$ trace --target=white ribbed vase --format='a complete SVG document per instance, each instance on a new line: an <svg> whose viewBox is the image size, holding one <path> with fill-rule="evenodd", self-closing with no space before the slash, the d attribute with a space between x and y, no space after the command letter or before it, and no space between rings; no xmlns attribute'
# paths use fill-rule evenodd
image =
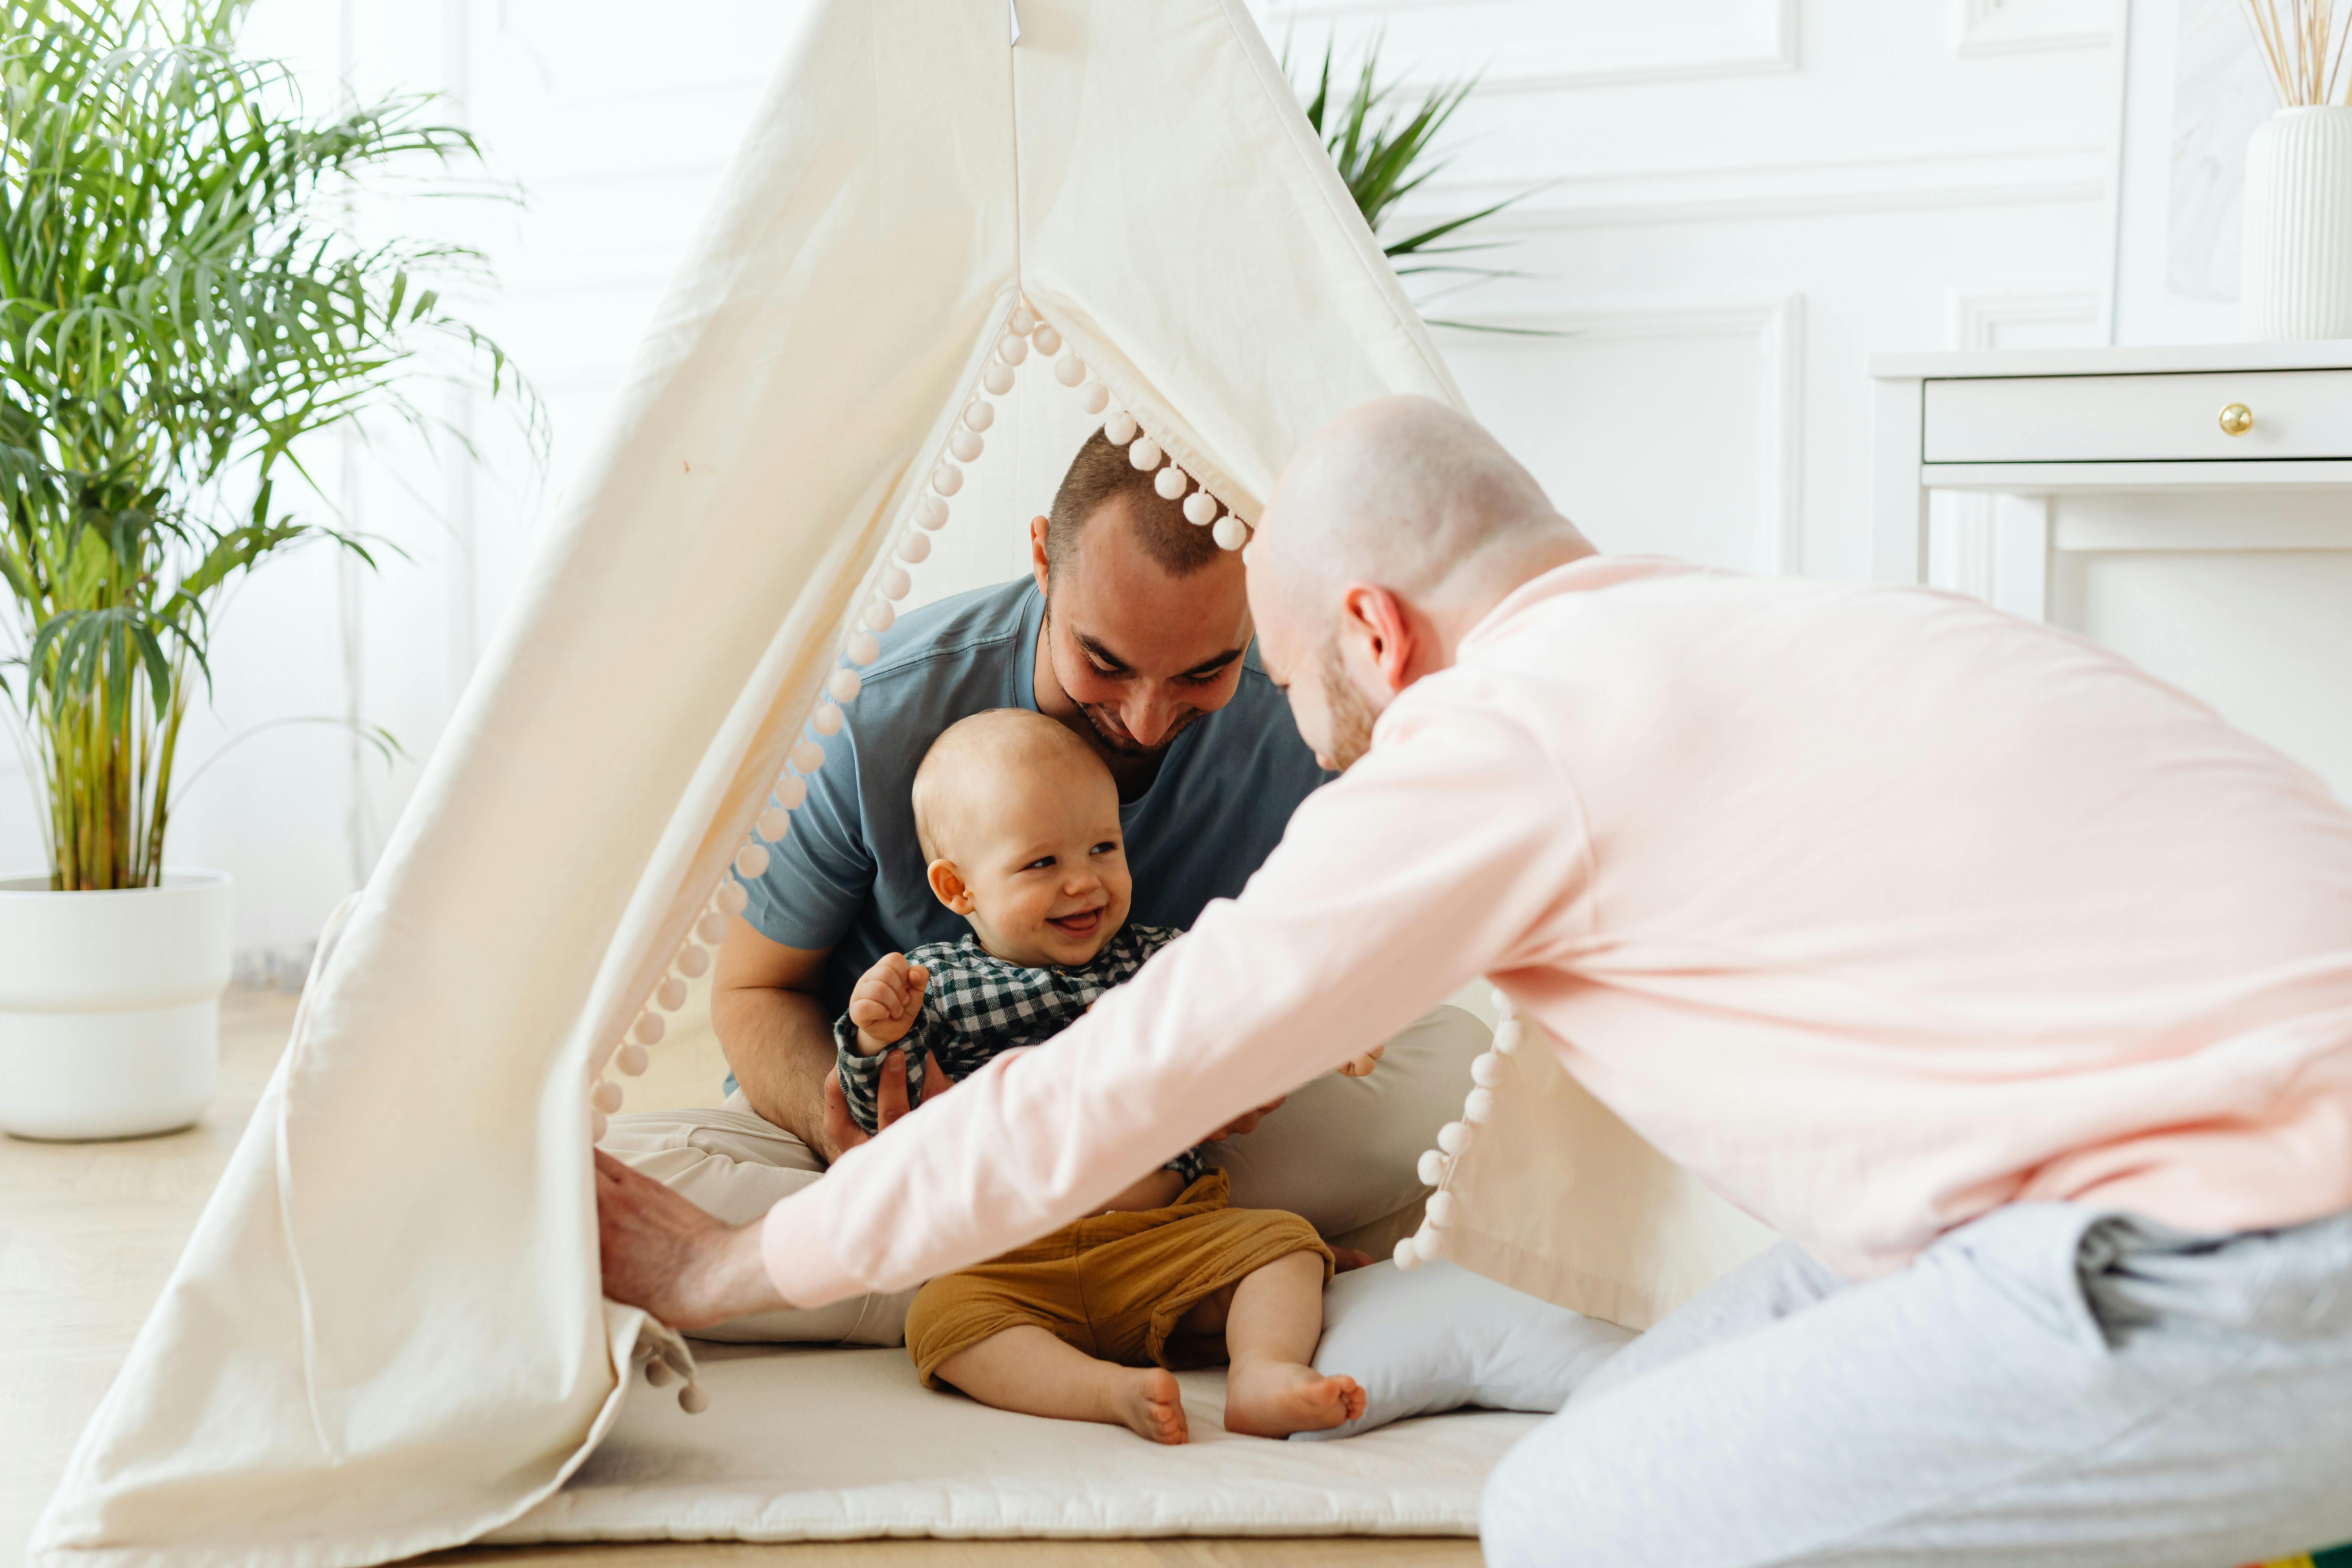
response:
<svg viewBox="0 0 2352 1568"><path fill-rule="evenodd" d="M2252 342L2352 338L2352 105L2284 108L2257 130L2250 142L2243 209L2242 321L2243 333Z"/></svg>

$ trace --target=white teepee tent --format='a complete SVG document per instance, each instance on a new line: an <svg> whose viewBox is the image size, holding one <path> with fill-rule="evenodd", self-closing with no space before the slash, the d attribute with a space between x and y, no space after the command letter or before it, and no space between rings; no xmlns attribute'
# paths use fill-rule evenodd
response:
<svg viewBox="0 0 2352 1568"><path fill-rule="evenodd" d="M673 967L698 973L725 866L765 855L749 830L797 803L803 724L835 725L890 604L946 512L1013 361L1062 351L1049 374L1138 424L1137 461L1163 458L1238 519L1254 519L1286 453L1337 411L1381 393L1459 395L1237 0L832 0L802 36L652 333L603 462L576 489L371 883L329 935L288 1055L119 1381L91 1424L34 1542L41 1563L345 1564L383 1561L468 1540L516 1516L562 1482L610 1421L642 1315L600 1302L591 1181L589 1086L661 1027L646 1007Z"/></svg>

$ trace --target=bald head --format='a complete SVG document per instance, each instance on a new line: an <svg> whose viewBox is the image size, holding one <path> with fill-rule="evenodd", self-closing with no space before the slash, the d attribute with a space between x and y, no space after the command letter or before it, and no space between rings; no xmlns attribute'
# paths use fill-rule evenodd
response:
<svg viewBox="0 0 2352 1568"><path fill-rule="evenodd" d="M1249 595L1264 664L1288 695L1300 731L1326 768L1345 769L1371 747L1376 721L1396 693L1432 672L1452 665L1460 640L1502 600L1529 580L1595 552L1572 525L1556 511L1531 476L1476 422L1434 400L1401 395L1359 405L1316 433L1290 460L1246 550Z"/></svg>
<svg viewBox="0 0 2352 1568"><path fill-rule="evenodd" d="M1281 477L1253 551L1251 569L1269 568L1293 590L1320 600L1347 581L1371 582L1431 608L1464 595L1490 599L1560 558L1591 552L1574 527L1556 512L1534 479L1477 423L1441 402L1416 396L1396 396L1361 405L1324 426L1297 452Z"/></svg>
<svg viewBox="0 0 2352 1568"><path fill-rule="evenodd" d="M1010 708L978 712L947 728L931 745L919 767L912 786L912 803L919 842L926 859L956 858L958 845L973 824L1000 821L1036 791L1056 789L1076 793L1097 787L1117 794L1105 763L1087 743L1063 724L1031 710Z"/></svg>

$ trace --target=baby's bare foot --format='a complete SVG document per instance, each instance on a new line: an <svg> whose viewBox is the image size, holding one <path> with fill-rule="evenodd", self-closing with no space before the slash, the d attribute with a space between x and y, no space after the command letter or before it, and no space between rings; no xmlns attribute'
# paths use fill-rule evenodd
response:
<svg viewBox="0 0 2352 1568"><path fill-rule="evenodd" d="M1224 1424L1230 1432L1281 1438L1296 1432L1324 1430L1360 1417L1365 1410L1366 1396L1355 1380L1342 1375L1325 1376L1307 1366L1294 1363L1235 1362L1229 1373Z"/></svg>
<svg viewBox="0 0 2352 1568"><path fill-rule="evenodd" d="M1119 1420L1144 1437L1164 1445L1184 1445L1188 1440L1188 1428L1177 1381L1167 1369L1150 1368L1135 1371L1120 1382L1114 1395L1114 1407Z"/></svg>

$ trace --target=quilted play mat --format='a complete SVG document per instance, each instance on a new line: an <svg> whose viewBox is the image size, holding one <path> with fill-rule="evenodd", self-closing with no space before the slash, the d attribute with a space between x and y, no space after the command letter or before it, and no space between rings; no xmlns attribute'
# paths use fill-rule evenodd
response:
<svg viewBox="0 0 2352 1568"><path fill-rule="evenodd" d="M687 1416L674 1395L635 1378L608 1436L559 1490L486 1542L510 1544L599 1540L818 1541L883 1537L1129 1537L1189 1535L1475 1535L1480 1489L1488 1468L1542 1416L1473 1410L1404 1421L1345 1441L1298 1443L1237 1436L1223 1430L1223 1371L1181 1373L1192 1441L1163 1448L1117 1427L1013 1415L921 1387L903 1350L702 1344L696 1345L697 1379L710 1403L701 1415Z"/></svg>

